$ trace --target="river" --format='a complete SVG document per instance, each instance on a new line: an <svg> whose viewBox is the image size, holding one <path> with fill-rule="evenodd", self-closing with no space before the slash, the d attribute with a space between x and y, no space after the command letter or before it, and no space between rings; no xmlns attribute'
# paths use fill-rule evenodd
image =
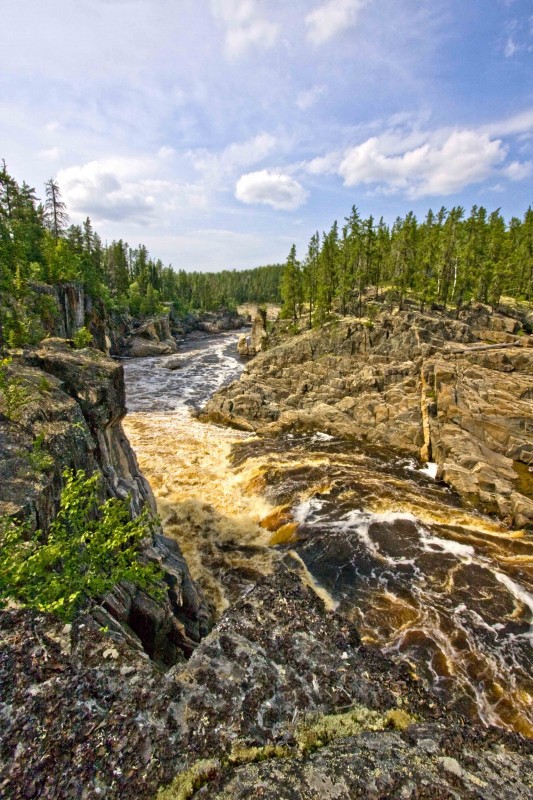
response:
<svg viewBox="0 0 533 800"><path fill-rule="evenodd" d="M236 352L237 333L189 338L180 353L180 369L165 369L166 357L125 361L128 414L123 425L155 494L166 534L178 539L192 571L219 615L261 576L275 570L277 561L288 559L330 608L356 620L363 641L409 662L413 674L428 682L466 716L510 728L533 738L533 543L530 533L511 531L491 519L464 509L449 488L433 479L431 464L423 469L412 460L378 448L369 449L319 433L266 440L241 432L197 421L193 414L222 385L237 378L244 367Z"/></svg>

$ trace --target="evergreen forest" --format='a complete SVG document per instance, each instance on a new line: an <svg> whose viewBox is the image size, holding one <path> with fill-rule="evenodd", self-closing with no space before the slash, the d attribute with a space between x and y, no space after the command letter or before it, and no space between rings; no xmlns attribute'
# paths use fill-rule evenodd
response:
<svg viewBox="0 0 533 800"><path fill-rule="evenodd" d="M422 222L411 212L388 226L383 219L361 218L355 206L340 228L336 220L329 231L312 235L305 257L299 261L294 244L284 265L274 264L243 270L226 270L210 273L174 269L151 257L144 244L132 249L123 239L104 244L88 218L80 225L71 224L56 180L47 181L43 201L37 197L35 189L10 177L4 161L0 174L0 345L19 346L40 340L52 327L56 305L42 287L73 281L82 283L88 295L105 310L141 317L159 313L171 303L178 314L229 308L245 302L283 304L282 316L291 319L308 316L309 324L322 324L331 312L362 314L364 298L382 296L401 308L407 298L416 298L422 309L433 304L458 310L472 301L497 305L503 296L533 302L533 210L529 207L522 218L514 217L507 223L498 209L490 213L483 206L474 206L468 215L462 207L428 212Z"/></svg>
<svg viewBox="0 0 533 800"><path fill-rule="evenodd" d="M104 244L88 217L82 225L71 225L57 182L51 178L46 184L43 202L36 195L36 190L24 182L20 185L9 175L4 161L0 174L0 342L13 347L38 341L53 327L53 315L57 313L57 304L42 288L72 281L82 283L87 294L107 311L121 312L143 317L158 313L171 303L178 314L234 307L242 302L279 303L281 278L284 266L276 264L245 270L226 270L214 273L174 270L171 265L164 266L160 259L153 259L144 244L132 249L123 239Z"/></svg>
<svg viewBox="0 0 533 800"><path fill-rule="evenodd" d="M371 294L383 296L401 308L406 298L417 299L421 309L433 304L458 310L471 301L497 306L503 296L533 302L533 210L529 207L522 220L514 216L507 224L498 209L489 214L483 206L474 206L467 217L463 207L441 208L436 214L430 209L421 223L411 211L389 227L382 218L377 223L372 216L363 220L354 206L340 230L337 222L320 237L318 232L312 236L304 260L297 260L295 245L291 248L283 275L281 289L284 317L296 319L308 313L310 323L321 324L330 312L362 314L362 301Z"/></svg>

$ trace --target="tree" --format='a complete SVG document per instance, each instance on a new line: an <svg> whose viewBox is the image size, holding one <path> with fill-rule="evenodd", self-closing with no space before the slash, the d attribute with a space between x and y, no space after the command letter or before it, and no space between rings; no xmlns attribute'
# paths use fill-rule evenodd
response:
<svg viewBox="0 0 533 800"><path fill-rule="evenodd" d="M82 471L64 470L63 475L64 487L61 495L60 508L46 536L40 530L31 536L24 526L6 518L0 519L0 607L11 599L28 607L54 613L66 621L71 620L75 613L106 593L118 582L128 580L157 596L161 596L160 580L163 574L152 564L141 564L138 559L140 544L148 534L152 523L146 512L132 521L127 503L113 498L99 505L100 476L96 473L89 477Z"/></svg>
<svg viewBox="0 0 533 800"><path fill-rule="evenodd" d="M282 312L284 317L296 320L301 313L302 299L302 278L300 265L296 257L296 247L293 243L288 257L282 279L281 290L283 308Z"/></svg>
<svg viewBox="0 0 533 800"><path fill-rule="evenodd" d="M61 199L61 195L58 183L52 177L45 183L46 199L44 209L44 222L53 235L56 242L64 233L69 220L65 204Z"/></svg>

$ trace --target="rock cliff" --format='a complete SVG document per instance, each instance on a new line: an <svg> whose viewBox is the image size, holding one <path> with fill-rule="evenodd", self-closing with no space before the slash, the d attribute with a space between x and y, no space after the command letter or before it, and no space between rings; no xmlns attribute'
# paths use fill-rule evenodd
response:
<svg viewBox="0 0 533 800"><path fill-rule="evenodd" d="M26 520L32 528L46 531L58 508L62 483L61 472L66 467L102 473L105 495L129 500L132 517L137 516L146 504L155 512L155 503L150 487L140 472L135 455L122 429L121 421L126 412L122 366L95 350L73 350L62 340L46 340L39 347L31 349L9 366L9 373L23 392L16 407L7 409L0 416L0 514ZM144 557L157 563L163 568L168 586L168 600L157 604L137 587L126 584L118 587L92 612L100 624L110 627L116 639L125 638L135 647L168 666L189 655L209 627L210 615L203 599L192 580L178 546L159 532L145 547ZM46 454L53 458L46 460L41 457Z"/></svg>
<svg viewBox="0 0 533 800"><path fill-rule="evenodd" d="M466 501L503 518L516 527L533 526L533 481L530 469L533 464L533 342L530 319L492 313L482 305L465 313L458 321L438 313L426 314L411 310L393 313L383 311L375 319L339 318L321 328L300 333L259 354L247 367L240 380L218 392L208 403L204 413L213 420L271 436L289 429L317 430L354 439L390 445L394 449L437 464L439 476L456 489Z"/></svg>

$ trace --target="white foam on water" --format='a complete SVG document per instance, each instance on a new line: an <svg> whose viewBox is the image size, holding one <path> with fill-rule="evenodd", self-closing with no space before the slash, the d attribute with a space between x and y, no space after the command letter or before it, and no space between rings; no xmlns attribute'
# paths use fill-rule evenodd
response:
<svg viewBox="0 0 533 800"><path fill-rule="evenodd" d="M427 552L437 553L441 551L447 552L459 557L463 558L469 563L475 555L475 550L473 546L460 543L453 540L446 539L433 535L432 536L424 535L421 542L423 549Z"/></svg>
<svg viewBox="0 0 533 800"><path fill-rule="evenodd" d="M311 441L330 441L334 439L334 437L333 436L326 433L324 432L319 431L315 432L311 438Z"/></svg>
<svg viewBox="0 0 533 800"><path fill-rule="evenodd" d="M294 520L299 523L302 524L306 522L312 514L321 510L325 501L315 497L311 497L303 502L293 509L292 514Z"/></svg>
<svg viewBox="0 0 533 800"><path fill-rule="evenodd" d="M506 575L498 571L494 571L494 575L499 582L505 586L514 598L525 605L529 610L531 616L530 623L530 628L529 632L520 638L526 638L530 640L533 646L533 594L527 591L524 587L517 583Z"/></svg>
<svg viewBox="0 0 533 800"><path fill-rule="evenodd" d="M421 473L426 475L432 479L435 480L437 476L438 468L437 463L433 462L427 462L424 466L418 470Z"/></svg>

